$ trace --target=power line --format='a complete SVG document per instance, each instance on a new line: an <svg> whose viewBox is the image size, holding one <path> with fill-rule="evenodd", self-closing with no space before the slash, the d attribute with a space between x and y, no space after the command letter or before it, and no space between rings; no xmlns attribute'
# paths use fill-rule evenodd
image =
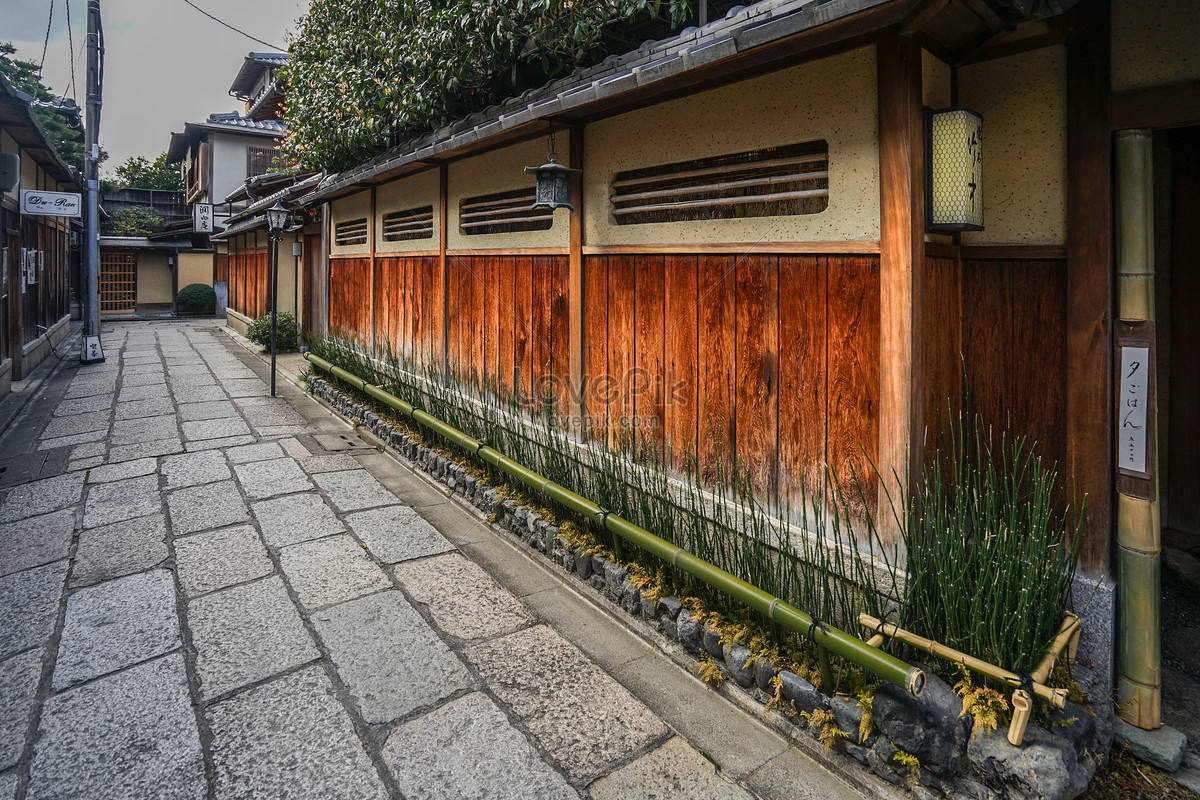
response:
<svg viewBox="0 0 1200 800"><path fill-rule="evenodd" d="M41 84L42 73L48 49L48 45L53 19L55 0L51 0L42 56L38 67L37 84ZM35 86L34 94L36 99L37 90Z"/></svg>
<svg viewBox="0 0 1200 800"><path fill-rule="evenodd" d="M188 5L210 19L233 31L254 41L281 52L286 51L286 49L262 40L247 33L222 20L206 11L198 6L190 0L182 0Z"/></svg>

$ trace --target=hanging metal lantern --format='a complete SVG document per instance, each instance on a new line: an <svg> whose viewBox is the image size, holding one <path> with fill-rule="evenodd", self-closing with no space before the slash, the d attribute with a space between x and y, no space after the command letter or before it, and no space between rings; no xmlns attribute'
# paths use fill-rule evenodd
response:
<svg viewBox="0 0 1200 800"><path fill-rule="evenodd" d="M547 208L552 211L560 207L575 211L574 207L570 200L572 175L580 174L583 170L567 167L558 163L554 145L554 133L552 125L549 135L549 150L547 163L537 167L524 167L524 173L536 175L536 184L535 201L531 209Z"/></svg>

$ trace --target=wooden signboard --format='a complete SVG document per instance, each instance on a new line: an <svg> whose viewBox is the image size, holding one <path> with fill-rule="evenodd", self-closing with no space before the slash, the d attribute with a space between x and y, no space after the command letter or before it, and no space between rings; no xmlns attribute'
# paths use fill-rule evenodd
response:
<svg viewBox="0 0 1200 800"><path fill-rule="evenodd" d="M1115 355L1117 374L1115 383L1117 391L1115 420L1116 424L1117 489L1120 494L1153 501L1157 496L1157 412L1154 322L1147 321L1135 323L1119 322L1117 328L1117 344Z"/></svg>

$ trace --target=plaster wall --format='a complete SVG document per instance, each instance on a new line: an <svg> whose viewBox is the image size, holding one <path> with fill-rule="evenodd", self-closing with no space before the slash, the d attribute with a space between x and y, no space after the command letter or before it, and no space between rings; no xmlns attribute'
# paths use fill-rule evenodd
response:
<svg viewBox="0 0 1200 800"><path fill-rule="evenodd" d="M921 50L922 64L922 101L924 106L934 109L950 107L953 103L951 70L948 64L926 50Z"/></svg>
<svg viewBox="0 0 1200 800"><path fill-rule="evenodd" d="M875 49L869 46L597 122L587 128L585 142L585 245L787 241L878 240L879 234L878 112ZM616 173L626 170L819 139L829 142L829 205L818 214L699 221L616 225L609 214L609 186Z"/></svg>
<svg viewBox="0 0 1200 800"><path fill-rule="evenodd" d="M547 161L547 140L542 136L452 163L448 167L448 205L449 213L447 247L452 249L551 247L567 247L569 243L569 211L557 209L552 227L541 231L463 236L458 230L458 209L463 198L533 187L535 178L522 172L525 166L539 166ZM560 163L566 163L569 144L567 131L559 130L556 134L556 144Z"/></svg>
<svg viewBox="0 0 1200 800"><path fill-rule="evenodd" d="M180 289L192 284L200 283L209 286L213 286L214 256L212 252L196 252L182 251L177 254L178 266L178 285Z"/></svg>
<svg viewBox="0 0 1200 800"><path fill-rule="evenodd" d="M172 270L167 261L167 254L163 252L143 252L138 254L137 269L137 304L155 304L172 303L174 299L172 291Z"/></svg>
<svg viewBox="0 0 1200 800"><path fill-rule="evenodd" d="M331 229L330 227L329 250L332 255L368 255L371 250L369 242L374 232L369 230L367 244L344 246L335 244L335 232L339 223L367 217L369 226L371 222L371 194L369 189L334 201L330 205Z"/></svg>
<svg viewBox="0 0 1200 800"><path fill-rule="evenodd" d="M377 253L437 253L439 249L440 222L439 199L440 182L438 169L434 168L378 186L376 197L376 219L374 227ZM431 204L433 211L433 234L432 238L392 242L382 241L382 220L386 214L418 208Z"/></svg>
<svg viewBox="0 0 1200 800"><path fill-rule="evenodd" d="M1112 48L1111 77L1114 92L1183 82L1200 80L1200 4L1194 0L1111 0Z"/></svg>
<svg viewBox="0 0 1200 800"><path fill-rule="evenodd" d="M242 185L247 177L247 147L274 147L278 141L272 137L262 136L234 136L214 132L211 137L213 162L212 183L209 192L209 198L211 203L222 203L228 194Z"/></svg>
<svg viewBox="0 0 1200 800"><path fill-rule="evenodd" d="M42 188L39 182L40 172L36 163L27 151L22 150L21 155L21 174L20 185L16 194L19 203L19 192L23 189L37 189Z"/></svg>
<svg viewBox="0 0 1200 800"><path fill-rule="evenodd" d="M1065 48L1056 46L962 67L959 71L959 102L983 115L983 193L985 230L961 234L963 245L1064 245L1066 241L1066 87Z"/></svg>

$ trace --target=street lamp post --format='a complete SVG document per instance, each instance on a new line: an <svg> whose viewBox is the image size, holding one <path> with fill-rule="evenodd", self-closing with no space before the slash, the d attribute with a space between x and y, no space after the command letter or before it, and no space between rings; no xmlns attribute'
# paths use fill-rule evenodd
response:
<svg viewBox="0 0 1200 800"><path fill-rule="evenodd" d="M266 211L269 234L272 244L271 285L271 396L276 397L277 312L278 300L278 252L279 240L287 222L288 212L278 200L275 205Z"/></svg>

